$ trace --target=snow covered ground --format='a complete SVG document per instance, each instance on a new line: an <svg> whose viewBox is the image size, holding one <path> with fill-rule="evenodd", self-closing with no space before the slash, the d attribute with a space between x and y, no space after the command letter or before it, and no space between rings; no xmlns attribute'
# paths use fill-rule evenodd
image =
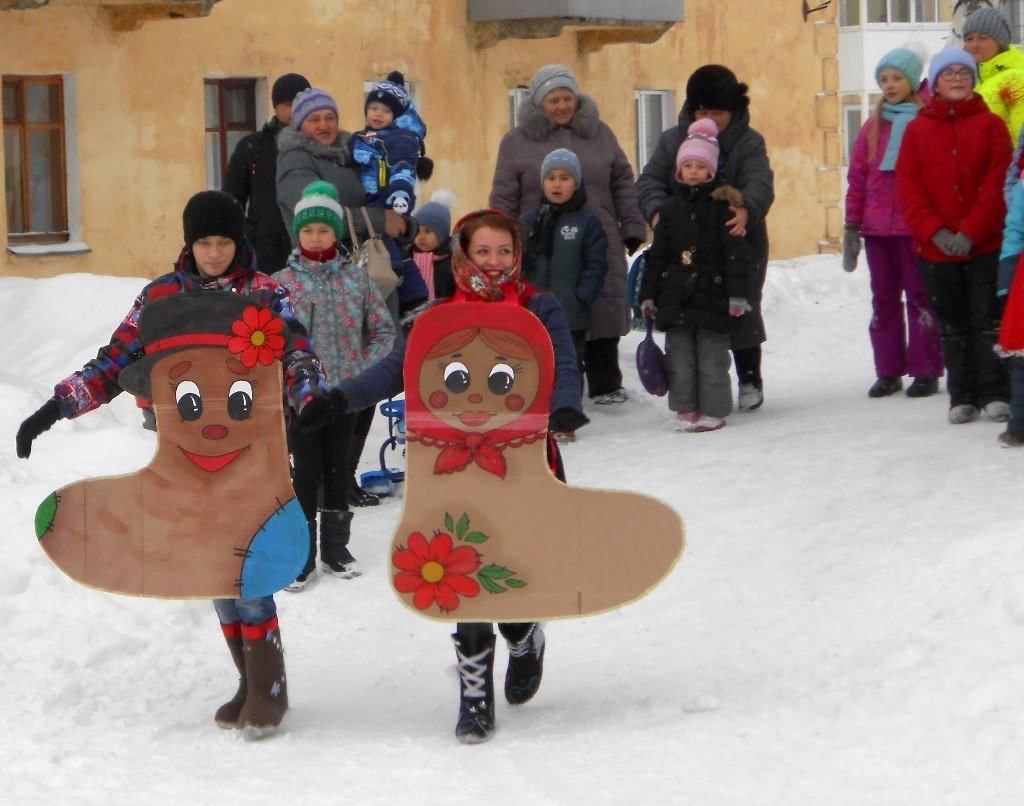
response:
<svg viewBox="0 0 1024 806"><path fill-rule="evenodd" d="M452 736L458 699L453 652L445 625L416 618L397 603L387 584L387 548L401 500L357 513L352 547L366 574L353 581L324 580L299 595L278 595L293 707L279 736L254 744L213 726L212 713L234 691L235 675L209 603L122 598L83 588L63 577L34 543L33 512L46 493L75 479L130 471L147 463L156 443L128 398L40 436L28 462L14 458L14 432L60 378L92 356L130 304L143 281L78 275L51 280L0 279L6 316L0 325L0 520L6 524L0 575L0 801L9 804L641 804L832 806L1016 806L1024 802L1024 526L1018 486L1024 453L996 447L1000 425L982 422L953 428L945 423L946 398L868 400L873 373L866 327L870 312L867 273L844 275L835 256L772 263L766 294L766 405L757 413L733 415L722 433L674 434L665 402L642 394L632 363L633 333L621 348L633 399L618 410L591 410L593 422L564 454L574 484L645 491L671 503L685 518L689 546L673 574L645 600L608 615L550 624L545 681L535 701L515 710L498 701L498 734L485 746L461 747ZM364 464L371 468L385 422L378 417Z"/></svg>

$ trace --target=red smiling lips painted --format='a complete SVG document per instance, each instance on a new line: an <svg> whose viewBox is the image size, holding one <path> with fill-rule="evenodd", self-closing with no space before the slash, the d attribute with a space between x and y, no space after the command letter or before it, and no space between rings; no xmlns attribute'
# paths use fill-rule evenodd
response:
<svg viewBox="0 0 1024 806"><path fill-rule="evenodd" d="M203 470L209 472L216 472L227 466L248 449L248 446L234 451L218 455L204 455L191 452L180 446L178 446L184 455L197 466Z"/></svg>

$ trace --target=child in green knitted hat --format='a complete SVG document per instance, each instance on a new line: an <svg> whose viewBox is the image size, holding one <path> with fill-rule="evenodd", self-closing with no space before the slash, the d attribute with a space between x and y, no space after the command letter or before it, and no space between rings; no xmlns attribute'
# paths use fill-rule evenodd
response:
<svg viewBox="0 0 1024 806"><path fill-rule="evenodd" d="M319 354L325 375L333 385L358 374L390 353L396 334L395 324L378 289L365 270L355 265L339 242L345 234L346 228L336 188L330 182L316 181L307 186L294 209L293 231L298 242L285 268L274 277L289 289L295 314L324 354ZM310 549L305 569L288 591L301 591L315 570L317 538L318 489L322 486L323 496L319 509L320 556L323 570L344 578L359 575L348 547L352 517L348 502L352 470L349 455L357 413L339 414L319 432L311 434L290 426L289 437L294 466L293 486L310 528Z"/></svg>

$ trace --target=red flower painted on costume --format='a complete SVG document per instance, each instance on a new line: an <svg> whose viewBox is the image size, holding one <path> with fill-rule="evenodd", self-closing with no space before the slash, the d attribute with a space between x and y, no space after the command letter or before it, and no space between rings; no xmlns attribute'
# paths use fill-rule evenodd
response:
<svg viewBox="0 0 1024 806"><path fill-rule="evenodd" d="M283 335L284 321L268 309L249 306L243 311L242 318L232 322L233 335L228 342L228 350L238 356L243 365L250 368L259 363L265 366L269 365L276 359L282 358L284 353L285 339Z"/></svg>
<svg viewBox="0 0 1024 806"><path fill-rule="evenodd" d="M451 535L439 531L428 541L421 532L414 532L409 536L408 547L397 547L392 558L393 565L400 570L394 577L395 589L401 593L413 593L413 605L420 610L425 610L435 603L443 611L452 611L458 607L460 597L476 597L480 591L480 584L470 577L480 567L480 556L475 549L467 545L454 548Z"/></svg>

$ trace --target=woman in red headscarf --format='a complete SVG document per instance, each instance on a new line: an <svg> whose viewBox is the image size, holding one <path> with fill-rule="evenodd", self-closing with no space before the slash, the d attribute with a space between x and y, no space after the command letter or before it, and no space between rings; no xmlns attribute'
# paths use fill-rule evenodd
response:
<svg viewBox="0 0 1024 806"><path fill-rule="evenodd" d="M549 394L548 453L550 464L557 477L565 481L560 456L550 433L570 434L589 421L582 411L580 377L571 334L563 311L555 295L537 290L521 277L521 241L518 221L495 210L481 210L466 216L457 223L453 265L456 289L453 297L438 304L497 303L523 305L541 321L551 338L555 358L554 384ZM456 648L460 681L460 711L455 735L463 744L487 741L495 730L493 670L495 637L491 623L458 623L453 638ZM531 699L540 687L545 639L540 623L501 623L498 629L509 644L509 662L504 688L507 701L515 706ZM343 382L331 392L336 404L349 410L364 408L403 391L404 339L386 359L358 376Z"/></svg>

